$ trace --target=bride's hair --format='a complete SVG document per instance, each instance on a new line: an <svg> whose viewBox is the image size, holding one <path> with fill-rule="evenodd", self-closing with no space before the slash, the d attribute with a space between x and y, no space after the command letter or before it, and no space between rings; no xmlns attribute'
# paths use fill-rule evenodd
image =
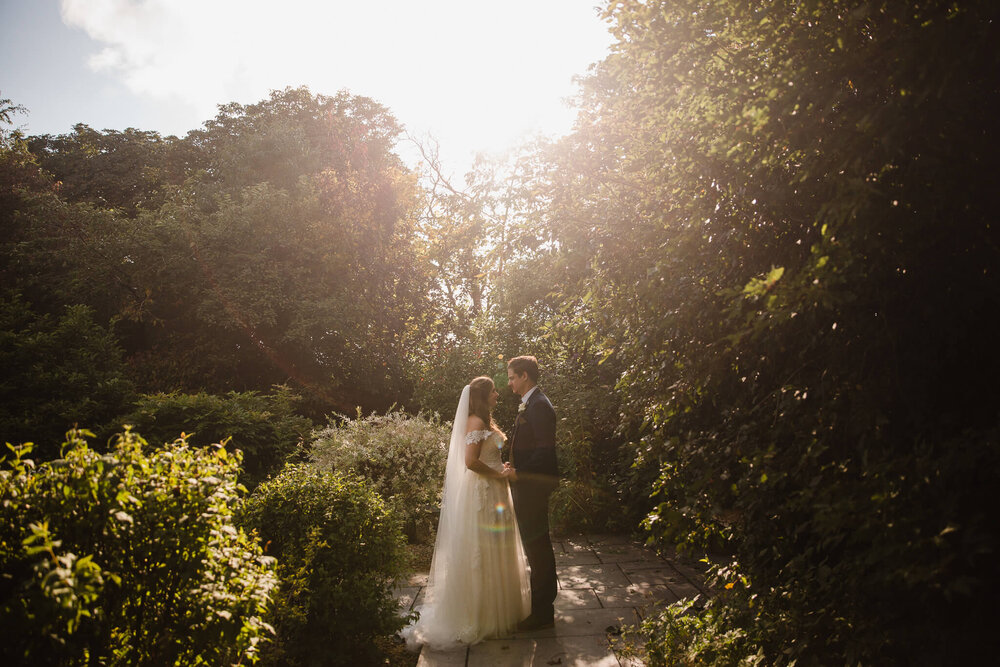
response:
<svg viewBox="0 0 1000 667"><path fill-rule="evenodd" d="M489 398L495 387L493 380L488 375L475 378L469 382L470 391L469 396L469 415L477 415L489 429L500 432L500 430L492 417L491 409L489 405Z"/></svg>

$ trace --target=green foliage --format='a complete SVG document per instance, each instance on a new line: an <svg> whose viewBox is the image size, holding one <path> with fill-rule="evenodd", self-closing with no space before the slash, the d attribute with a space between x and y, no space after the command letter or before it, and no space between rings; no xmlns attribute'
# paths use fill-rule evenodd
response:
<svg viewBox="0 0 1000 667"><path fill-rule="evenodd" d="M41 167L54 176L61 196L70 202L88 202L98 207L118 210L133 218L140 209L155 210L164 202L168 194L183 183L186 172L202 165L200 146L172 137L163 138L157 132L134 129L97 131L79 122L70 134L54 136L46 135L31 137L27 140L27 147L36 156Z"/></svg>
<svg viewBox="0 0 1000 667"><path fill-rule="evenodd" d="M40 170L37 160L29 151L22 132L16 129L11 130L7 126L11 124L15 115L27 112L24 107L13 103L10 99L0 98L0 215L8 216L9 212L11 194L20 188L45 187L50 185Z"/></svg>
<svg viewBox="0 0 1000 667"><path fill-rule="evenodd" d="M414 250L413 208L416 204L415 182L391 150L399 128L385 109L368 99L342 94L336 97L314 96L304 89L287 89L251 106L229 105L202 131L190 136L204 148L213 169L197 173L157 211L140 217L137 247L133 248L138 292L150 295L134 318L143 347L136 360L142 376L158 380L151 391L167 386L219 392L234 388L261 389L290 381L303 390L315 417L331 411L351 413L357 405L383 410L402 394L400 361L406 322L420 307L425 277Z"/></svg>
<svg viewBox="0 0 1000 667"><path fill-rule="evenodd" d="M542 384L546 393L555 403L557 414L557 454L563 479L550 500L552 527L558 533L598 532L635 532L642 517L640 500L648 494L648 485L636 484L630 469L633 455L615 434L618 418L619 401L612 391L613 365L601 366L598 359L583 353L572 335L553 335L532 347L544 365Z"/></svg>
<svg viewBox="0 0 1000 667"><path fill-rule="evenodd" d="M355 476L323 472L308 464L290 464L275 478L263 483L247 501L239 517L242 524L257 531L269 554L277 557L280 586L272 619L277 631L276 643L264 653L264 663L278 665L342 665L375 664L374 638L392 634L406 623L392 594L393 579L402 572L404 540L395 517L367 482Z"/></svg>
<svg viewBox="0 0 1000 667"><path fill-rule="evenodd" d="M752 626L753 614L721 599L710 600L700 608L697 604L698 600L689 599L680 601L647 616L638 626L626 627L623 634L624 645L631 655L638 655L648 667L698 667L764 666L769 664L760 648L755 646L747 628ZM641 645L641 650L635 651L635 644Z"/></svg>
<svg viewBox="0 0 1000 667"><path fill-rule="evenodd" d="M128 403L133 394L131 382L127 378L121 352L114 337L95 321L92 309L81 305L67 307L57 316L37 313L15 293L8 298L0 298L0 366L5 370L0 385L0 437L9 442L20 443L35 438L37 457L44 459L57 458L64 432L76 424L107 422Z"/></svg>
<svg viewBox="0 0 1000 667"><path fill-rule="evenodd" d="M428 416L421 413L413 417L397 410L383 415L372 415L350 419L314 432L308 449L310 461L320 470L330 472L355 473L367 479L375 491L386 500L395 515L401 519L408 535L415 540L426 540L431 534L439 507L450 434L449 426L442 423L437 415Z"/></svg>
<svg viewBox="0 0 1000 667"><path fill-rule="evenodd" d="M552 337L572 335L617 368L623 435L634 438L637 479L659 478L647 526L655 539L723 552L732 559L718 583L748 582L690 628L692 647L715 633L746 632L719 650L718 665L753 658L768 664L932 664L973 660L989 633L985 622L999 583L990 559L998 547L998 533L983 511L997 482L997 359L990 318L999 289L991 179L997 167L997 23L994 2L639 2L610 2L605 13L618 43L586 81L577 131L549 150L553 165L543 182L552 203L544 215L559 250L551 262L578 277L552 322Z"/></svg>
<svg viewBox="0 0 1000 667"><path fill-rule="evenodd" d="M41 312L56 314L68 303L94 308L96 321L118 337L137 388L143 392L265 390L274 384L293 383L307 399L302 408L315 418L332 411L351 413L357 405L379 410L407 397L401 362L408 324L423 310L427 277L416 242L415 211L419 203L416 181L392 150L401 128L385 108L369 99L343 93L327 98L302 88L277 91L257 105L225 105L214 120L182 139L136 130L99 132L80 124L68 135L23 138L5 131L0 149L0 207L6 222L0 238L0 278ZM0 122L18 108L0 104Z"/></svg>
<svg viewBox="0 0 1000 667"><path fill-rule="evenodd" d="M261 642L271 634L263 616L276 582L273 558L264 557L258 544L233 525L233 509L241 495L235 479L240 459L219 446L195 450L182 440L145 454L146 442L127 429L109 454L99 454L86 445L86 431L71 431L61 459L36 466L26 457L32 446L12 447L7 468L0 473L0 569L4 574L0 588L0 616L6 635L0 651L11 664L81 665L86 664L146 665L235 664L255 660Z"/></svg>
<svg viewBox="0 0 1000 667"><path fill-rule="evenodd" d="M255 392L230 392L223 396L202 393L194 394L177 393L144 395L136 403L131 413L116 420L118 425L129 424L144 434L148 440L158 443L168 442L184 432L188 442L197 446L226 441L228 449L242 451L241 483L251 489L269 475L278 471L288 457L312 429L312 422L294 412L300 398L286 386L275 386L270 393L261 395Z"/></svg>
<svg viewBox="0 0 1000 667"><path fill-rule="evenodd" d="M440 329L442 340L435 341L427 340L407 351L408 379L413 385L412 400L419 409L451 418L454 414L463 387L475 377L482 375L493 377L499 391L503 391L506 386L506 358L490 336L476 327L460 338L445 341L445 328ZM513 411L500 404L495 415L498 423L505 424L504 418L512 417ZM513 404L514 396L508 392L504 394L505 403Z"/></svg>

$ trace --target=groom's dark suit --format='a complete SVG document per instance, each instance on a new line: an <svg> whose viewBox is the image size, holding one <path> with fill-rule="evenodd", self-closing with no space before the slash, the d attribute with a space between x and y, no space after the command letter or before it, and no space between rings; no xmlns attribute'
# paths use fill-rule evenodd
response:
<svg viewBox="0 0 1000 667"><path fill-rule="evenodd" d="M553 604L557 590L554 554L549 534L548 513L549 496L558 484L558 471L555 447L556 416L552 403L537 387L529 396L524 410L518 412L511 439L510 460L518 479L511 486L514 508L531 573L531 614L535 619L552 620L554 611Z"/></svg>

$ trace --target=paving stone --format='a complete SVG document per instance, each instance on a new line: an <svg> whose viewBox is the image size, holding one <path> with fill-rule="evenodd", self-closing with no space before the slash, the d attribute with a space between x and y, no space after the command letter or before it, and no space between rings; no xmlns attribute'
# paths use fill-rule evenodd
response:
<svg viewBox="0 0 1000 667"><path fill-rule="evenodd" d="M648 562L652 565L664 563L656 555L653 551L645 548L630 544L619 544L615 545L596 545L593 550L603 563L639 563Z"/></svg>
<svg viewBox="0 0 1000 667"><path fill-rule="evenodd" d="M645 559L623 563L620 565L626 573L636 571L654 569L665 569L674 573L678 578L683 579L683 577L669 560L662 559L652 555Z"/></svg>
<svg viewBox="0 0 1000 667"><path fill-rule="evenodd" d="M557 566L557 575L561 588L582 588L602 586L626 586L631 583L620 567L614 564L603 564L601 565L583 565Z"/></svg>
<svg viewBox="0 0 1000 667"><path fill-rule="evenodd" d="M662 562L652 566L625 564L621 567L631 584L645 584L649 585L658 584L678 585L690 583L668 564Z"/></svg>
<svg viewBox="0 0 1000 667"><path fill-rule="evenodd" d="M591 635L587 636L553 637L522 639L488 640L470 647L468 661L469 666L477 665L490 666L548 667L553 664L562 667L619 667L619 662L604 636Z"/></svg>
<svg viewBox="0 0 1000 667"><path fill-rule="evenodd" d="M689 582L703 582L706 575L704 570L699 570L694 567L681 564L671 560L671 565L683 576L689 580Z"/></svg>
<svg viewBox="0 0 1000 667"><path fill-rule="evenodd" d="M659 585L666 585L679 598L692 598L700 594L704 594L702 590L692 584L671 568L654 568L631 570L626 568L626 575L632 585L649 587Z"/></svg>
<svg viewBox="0 0 1000 667"><path fill-rule="evenodd" d="M634 544L638 544L638 541L630 535L624 534L598 534L594 535L588 535L587 538L592 545L611 545Z"/></svg>
<svg viewBox="0 0 1000 667"><path fill-rule="evenodd" d="M638 607L655 602L660 602L667 604L677 601L678 597L671 588L663 584L653 585L630 585L626 587L603 587L595 589L595 594L604 608L627 608Z"/></svg>
<svg viewBox="0 0 1000 667"><path fill-rule="evenodd" d="M585 552L592 552L592 544L584 537L573 537L571 538L566 538L560 541L562 548L565 553Z"/></svg>
<svg viewBox="0 0 1000 667"><path fill-rule="evenodd" d="M569 637L593 635L605 636L607 628L619 628L624 624L636 623L638 619L633 609L577 609L573 610L557 612L554 627L530 632L516 633L513 638L520 639L537 639L551 637Z"/></svg>
<svg viewBox="0 0 1000 667"><path fill-rule="evenodd" d="M601 604L594 590L590 588L583 588L579 589L565 589L558 592L554 605L557 612L567 611L575 609L592 609L601 608Z"/></svg>
<svg viewBox="0 0 1000 667"><path fill-rule="evenodd" d="M568 553L564 552L555 552L555 561L557 565L592 565L601 564L601 559L592 550L585 550L573 551Z"/></svg>
<svg viewBox="0 0 1000 667"><path fill-rule="evenodd" d="M699 595L705 595L704 592L695 586L688 583L683 583L681 584L668 584L669 588L680 598L685 599L693 598Z"/></svg>
<svg viewBox="0 0 1000 667"><path fill-rule="evenodd" d="M426 571L421 573L415 573L409 576L406 583L409 586L426 586L429 575Z"/></svg>
<svg viewBox="0 0 1000 667"><path fill-rule="evenodd" d="M467 656L468 648L464 647L448 651L438 651L425 647L420 654L416 667L465 667L467 663Z"/></svg>

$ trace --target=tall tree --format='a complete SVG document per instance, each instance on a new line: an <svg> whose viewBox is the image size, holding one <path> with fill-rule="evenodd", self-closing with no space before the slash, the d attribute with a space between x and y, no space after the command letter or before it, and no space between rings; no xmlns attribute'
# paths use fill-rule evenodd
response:
<svg viewBox="0 0 1000 667"><path fill-rule="evenodd" d="M1000 544L986 507L998 467L997 361L988 317L998 306L996 203L998 82L997 8L989 2L648 2L612 1L605 12L618 43L585 83L578 129L561 144L553 171L550 220L563 253L588 267L585 318L569 307L565 328L588 324L593 341L624 368L619 383L629 414L644 420L639 463L659 472L658 503L648 522L655 536L728 551L734 561L719 572L729 591L710 606L713 634L736 628L737 656L761 655L766 663L825 664L833 654L850 662L933 663L975 653L988 631L982 623L999 583L988 557Z"/></svg>
<svg viewBox="0 0 1000 667"><path fill-rule="evenodd" d="M407 320L421 307L426 278L413 247L417 184L392 150L399 127L388 111L373 101L343 93L335 97L314 96L305 89L286 89L253 106L228 105L202 130L188 136L207 156L208 166L160 209L141 218L134 260L142 268L141 287L149 296L147 312L140 314L146 353L139 361L157 383L190 388L260 388L289 380L307 387L318 411L383 408L406 396L399 369Z"/></svg>
<svg viewBox="0 0 1000 667"><path fill-rule="evenodd" d="M28 147L37 157L41 166L55 178L60 194L70 202L88 202L98 207L116 209L127 216L134 217L140 209L155 210L163 203L170 192L181 184L189 173L205 166L196 144L173 137L161 137L158 132L133 129L97 131L84 124L76 124L71 134L34 136L28 139Z"/></svg>

